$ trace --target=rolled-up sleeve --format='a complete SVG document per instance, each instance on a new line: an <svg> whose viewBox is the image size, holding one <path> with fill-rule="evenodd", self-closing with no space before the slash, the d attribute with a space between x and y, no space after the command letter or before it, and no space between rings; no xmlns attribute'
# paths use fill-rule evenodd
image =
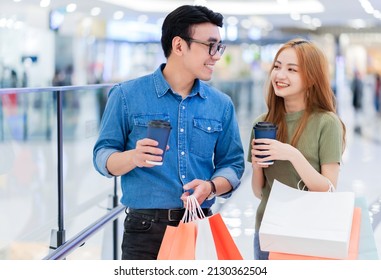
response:
<svg viewBox="0 0 381 280"><path fill-rule="evenodd" d="M107 166L106 168L108 158L114 153L119 151L112 149L101 149L97 152L99 153L94 154L93 161L94 166L97 171L104 176L105 176L108 178L110 178L114 176L107 170Z"/></svg>
<svg viewBox="0 0 381 280"><path fill-rule="evenodd" d="M212 178L217 177L223 177L228 180L232 187L231 191L225 194L221 195L221 197L228 198L240 185L245 166L244 159L244 153L240 136L238 123L235 116L235 112L233 104L229 103L225 111L225 117L223 131L218 141L214 160L216 168Z"/></svg>
<svg viewBox="0 0 381 280"><path fill-rule="evenodd" d="M105 110L102 119L99 132L99 136L93 148L93 164L96 170L101 174L109 178L113 176L107 169L107 161L111 154L117 152L121 152L125 150L125 139L126 131L128 128L126 121L123 98L122 97L122 91L119 85L116 85L110 90Z"/></svg>
<svg viewBox="0 0 381 280"><path fill-rule="evenodd" d="M228 180L232 187L232 189L230 192L220 195L220 197L227 198L229 198L235 190L239 187L241 183L240 179L237 175L235 171L231 168L223 168L216 171L213 176L212 179L218 177L223 177Z"/></svg>

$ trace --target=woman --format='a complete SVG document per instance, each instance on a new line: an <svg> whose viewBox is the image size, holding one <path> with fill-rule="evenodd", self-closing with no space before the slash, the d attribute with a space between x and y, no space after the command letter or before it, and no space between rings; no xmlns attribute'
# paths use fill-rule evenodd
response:
<svg viewBox="0 0 381 280"><path fill-rule="evenodd" d="M269 75L267 102L268 112L257 117L254 124L260 121L267 121L276 124L278 128L276 140L269 139L251 140L248 160L252 163L253 172L252 179L253 192L261 201L257 210L254 243L254 253L255 259L268 259L268 253L260 250L258 233L272 185L274 179L295 188L299 185L311 191L328 191L331 183L336 186L338 178L341 158L345 144L345 126L336 114L335 97L330 85L328 62L321 50L313 43L303 39L294 39L283 45L277 53L273 62ZM273 165L264 165L264 161L275 160ZM256 158L260 155L268 157L265 158Z"/></svg>

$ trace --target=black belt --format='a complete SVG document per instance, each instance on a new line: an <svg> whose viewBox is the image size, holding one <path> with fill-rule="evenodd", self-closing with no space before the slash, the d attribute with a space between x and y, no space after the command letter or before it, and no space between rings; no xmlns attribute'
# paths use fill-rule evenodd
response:
<svg viewBox="0 0 381 280"><path fill-rule="evenodd" d="M170 221L180 221L183 217L185 212L185 208L177 209L135 209L129 208L125 211L128 213L136 213L150 216L156 218L154 219L158 219ZM202 208L202 210L205 216L210 216L212 213L210 209L211 208Z"/></svg>

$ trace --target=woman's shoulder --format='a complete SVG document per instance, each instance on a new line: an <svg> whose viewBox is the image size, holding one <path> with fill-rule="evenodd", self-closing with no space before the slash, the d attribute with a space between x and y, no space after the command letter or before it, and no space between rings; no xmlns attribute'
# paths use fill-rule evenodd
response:
<svg viewBox="0 0 381 280"><path fill-rule="evenodd" d="M323 112L317 112L313 114L311 119L312 121L320 124L320 126L330 125L334 125L335 126L340 125L341 122L339 117L336 113L332 112L328 112L327 111Z"/></svg>
<svg viewBox="0 0 381 280"><path fill-rule="evenodd" d="M322 120L333 121L337 121L339 120L339 116L336 113L328 111L323 111L321 112L316 112L312 114L315 117Z"/></svg>

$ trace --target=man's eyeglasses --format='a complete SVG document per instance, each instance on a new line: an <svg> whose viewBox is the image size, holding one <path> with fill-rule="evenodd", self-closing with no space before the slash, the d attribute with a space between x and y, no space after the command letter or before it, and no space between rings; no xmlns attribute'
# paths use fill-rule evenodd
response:
<svg viewBox="0 0 381 280"><path fill-rule="evenodd" d="M182 38L186 41L193 42L197 43L202 44L209 47L209 55L214 56L218 51L221 56L223 54L227 46L221 43L213 42L209 42L201 41L196 39L190 38Z"/></svg>

